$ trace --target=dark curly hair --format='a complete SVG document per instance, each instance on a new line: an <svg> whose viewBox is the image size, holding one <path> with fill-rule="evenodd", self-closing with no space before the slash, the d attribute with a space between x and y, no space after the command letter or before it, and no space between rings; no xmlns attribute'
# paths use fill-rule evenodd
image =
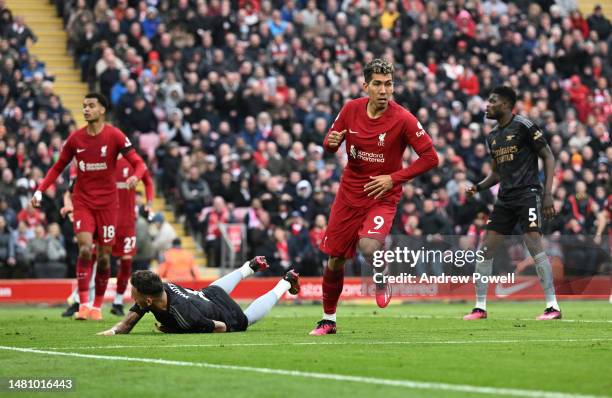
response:
<svg viewBox="0 0 612 398"><path fill-rule="evenodd" d="M161 280L159 276L151 271L145 270L141 270L134 273L131 278L131 283L141 294L158 297L163 293L163 285Z"/></svg>
<svg viewBox="0 0 612 398"><path fill-rule="evenodd" d="M389 74L393 75L395 70L393 64L386 60L377 58L372 61L366 65L363 72L366 83L370 83L374 74Z"/></svg>

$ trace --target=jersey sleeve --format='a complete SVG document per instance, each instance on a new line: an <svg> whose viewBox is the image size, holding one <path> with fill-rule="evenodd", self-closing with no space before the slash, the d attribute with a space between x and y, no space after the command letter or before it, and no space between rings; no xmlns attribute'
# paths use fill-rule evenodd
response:
<svg viewBox="0 0 612 398"><path fill-rule="evenodd" d="M136 152L135 150L130 150L124 154L125 159L127 160L134 169L134 174L138 179L142 179L144 174L147 169L146 165L140 156Z"/></svg>
<svg viewBox="0 0 612 398"><path fill-rule="evenodd" d="M129 152L133 150L134 148L131 142L127 136L122 132L119 129L115 128L114 131L114 137L117 147L118 149L119 147L119 152L125 155Z"/></svg>
<svg viewBox="0 0 612 398"><path fill-rule="evenodd" d="M147 202L153 202L154 196L154 183L152 178L148 170L149 169L145 169L144 176L143 174L142 180L145 187L145 191L146 199Z"/></svg>
<svg viewBox="0 0 612 398"><path fill-rule="evenodd" d="M211 333L213 332L215 328L215 324L213 320L206 318L202 317L197 320L194 324L194 330L196 330L203 333Z"/></svg>
<svg viewBox="0 0 612 398"><path fill-rule="evenodd" d="M341 132L347 128L347 120L346 120L348 112L348 103L341 110L332 124L326 135L324 139L323 146L326 151L336 153L340 145L334 148L329 147L328 138L330 133L333 131Z"/></svg>
<svg viewBox="0 0 612 398"><path fill-rule="evenodd" d="M406 112L404 127L403 131L406 142L418 153L424 152L428 147L433 146L433 144L430 137L421 124L410 112Z"/></svg>
<svg viewBox="0 0 612 398"><path fill-rule="evenodd" d="M119 152L121 153L134 169L134 174L138 179L142 179L142 177L146 169L146 165L140 156L136 152L133 147L131 142L127 136L120 130L115 128L114 131L114 138Z"/></svg>
<svg viewBox="0 0 612 398"><path fill-rule="evenodd" d="M40 183L38 189L39 191L43 192L52 184L53 184L58 177L63 171L73 158L75 154L75 150L73 140L71 135L67 140L61 150L60 155L58 159L48 172L44 179Z"/></svg>
<svg viewBox="0 0 612 398"><path fill-rule="evenodd" d="M149 311L145 309L141 309L136 302L130 309L129 311L134 312L142 316L144 315Z"/></svg>
<svg viewBox="0 0 612 398"><path fill-rule="evenodd" d="M522 128L523 134L526 134L526 139L530 146L537 152L548 145L544 137L542 130L535 123L530 126L523 125Z"/></svg>
<svg viewBox="0 0 612 398"><path fill-rule="evenodd" d="M424 173L438 165L439 160L430 137L425 131L420 123L412 114L407 113L403 130L404 138L408 145L410 145L418 155L420 157L407 167L399 170L390 175L394 185L401 184L406 182Z"/></svg>

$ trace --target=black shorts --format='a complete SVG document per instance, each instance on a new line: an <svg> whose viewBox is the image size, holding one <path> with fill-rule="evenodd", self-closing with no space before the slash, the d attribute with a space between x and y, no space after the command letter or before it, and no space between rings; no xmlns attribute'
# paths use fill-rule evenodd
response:
<svg viewBox="0 0 612 398"><path fill-rule="evenodd" d="M221 287L214 285L202 289L202 291L207 298L221 309L226 321L227 331L232 332L245 331L248 326L248 320L241 308Z"/></svg>
<svg viewBox="0 0 612 398"><path fill-rule="evenodd" d="M498 200L495 205L488 222L487 229L497 232L504 235L511 235L515 226L518 222L523 233L536 231L541 233L541 200L539 194L531 194L512 200Z"/></svg>

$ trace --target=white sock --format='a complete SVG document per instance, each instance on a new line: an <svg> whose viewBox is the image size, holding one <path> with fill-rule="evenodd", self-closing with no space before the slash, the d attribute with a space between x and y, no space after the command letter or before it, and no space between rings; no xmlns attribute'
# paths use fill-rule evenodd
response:
<svg viewBox="0 0 612 398"><path fill-rule="evenodd" d="M90 305L90 303L88 302L84 303L81 303L79 308L84 307L91 308Z"/></svg>
<svg viewBox="0 0 612 398"><path fill-rule="evenodd" d="M322 318L323 320L327 320L331 321L336 322L336 313L330 314L329 314L324 313Z"/></svg>
<svg viewBox="0 0 612 398"><path fill-rule="evenodd" d="M551 307L559 311L559 306L556 299L555 291L554 282L552 274L552 268L545 252L541 252L534 257L536 271L539 277L542 288L544 290L546 302L546 309Z"/></svg>
<svg viewBox="0 0 612 398"><path fill-rule="evenodd" d="M117 293L114 300L113 304L118 305L123 305L124 301L124 294L119 294Z"/></svg>
<svg viewBox="0 0 612 398"><path fill-rule="evenodd" d="M485 283L480 280L475 283L476 287L476 302L475 307L486 311L486 299L487 295L488 283ZM486 259L481 262L477 262L475 269L475 273L482 275L491 276L492 272L493 259Z"/></svg>
<svg viewBox="0 0 612 398"><path fill-rule="evenodd" d="M255 273L253 269L250 266L250 261L246 261L239 269L244 279L248 277L253 275Z"/></svg>
<svg viewBox="0 0 612 398"><path fill-rule="evenodd" d="M69 295L68 302L69 304L76 303L78 304L80 300L79 298L78 289L75 289L70 296Z"/></svg>
<svg viewBox="0 0 612 398"><path fill-rule="evenodd" d="M95 310L101 311L101 307L93 307L90 309Z"/></svg>
<svg viewBox="0 0 612 398"><path fill-rule="evenodd" d="M291 283L283 279L282 278L272 290L275 294L278 299L280 299L291 287Z"/></svg>

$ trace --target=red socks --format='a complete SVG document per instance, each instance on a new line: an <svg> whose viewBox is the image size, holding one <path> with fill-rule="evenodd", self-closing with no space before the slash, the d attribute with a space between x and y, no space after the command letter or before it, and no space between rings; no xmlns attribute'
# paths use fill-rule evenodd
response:
<svg viewBox="0 0 612 398"><path fill-rule="evenodd" d="M132 261L131 257L130 259L121 259L117 260L118 264L117 281L117 285L116 289L117 295L122 295L125 293L129 279L131 275L132 265Z"/></svg>
<svg viewBox="0 0 612 398"><path fill-rule="evenodd" d="M77 280L79 299L80 303L83 304L89 303L89 286L91 278L93 267L94 262L95 264L96 257L92 255L91 259L87 260L80 257L77 260L76 270L77 276Z"/></svg>
<svg viewBox="0 0 612 398"><path fill-rule="evenodd" d="M340 270L332 271L327 265L324 270L322 288L323 304L324 314L335 314L338 301L343 289L344 273L344 266Z"/></svg>
<svg viewBox="0 0 612 398"><path fill-rule="evenodd" d="M104 296L110 276L110 265L104 270L100 269L100 267L97 268L97 272L95 276L95 297L93 307L96 308L101 308L102 304L103 304Z"/></svg>

